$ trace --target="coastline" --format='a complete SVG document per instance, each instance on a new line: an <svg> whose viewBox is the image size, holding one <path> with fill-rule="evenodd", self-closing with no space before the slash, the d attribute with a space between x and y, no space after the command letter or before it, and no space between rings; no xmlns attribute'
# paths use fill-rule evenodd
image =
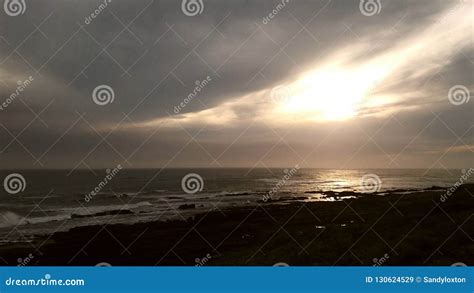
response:
<svg viewBox="0 0 474 293"><path fill-rule="evenodd" d="M22 243L0 247L3 265L19 265L19 260L31 255L28 265L84 265L93 266L103 262L114 266L127 265L184 265L189 266L212 265L272 265L276 264L301 265L350 265L354 266L391 265L427 265L444 266L460 262L472 265L474 225L474 184L465 184L457 189L448 199L441 201L442 195L447 191L429 190L411 192L391 191L384 195L364 195L346 192L337 196L358 196L338 201L307 202L303 201L262 203L256 206L236 207L199 214L185 220L139 223L131 225L119 224L81 227L34 239L35 243ZM39 251L33 248L40 246Z"/></svg>

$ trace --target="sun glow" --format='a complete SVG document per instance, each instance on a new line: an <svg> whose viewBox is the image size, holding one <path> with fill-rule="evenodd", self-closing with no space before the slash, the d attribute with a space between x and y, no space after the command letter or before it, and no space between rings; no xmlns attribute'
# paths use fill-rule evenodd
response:
<svg viewBox="0 0 474 293"><path fill-rule="evenodd" d="M224 125L233 126L246 122L249 118L262 121L269 125L286 125L290 123L306 123L349 120L359 117L384 117L392 113L410 109L416 109L428 101L443 98L432 94L427 87L414 87L415 82L424 79L431 80L430 74L437 74L464 48L472 47L472 40L466 37L466 32L472 30L472 12L461 3L440 16L437 22L421 30L416 30L385 50L374 50L374 44L384 43L384 35L375 35L360 42L351 43L346 46L330 52L323 58L304 66L307 70L298 75L289 75L287 80L271 86L241 95L226 97L226 101L211 108L190 112L185 112L169 117L162 117L141 123L141 127L178 127L184 125L212 125L220 127ZM136 127L137 123L132 123L129 127Z"/></svg>
<svg viewBox="0 0 474 293"><path fill-rule="evenodd" d="M295 80L283 85L286 89L284 98L278 96L276 110L280 121L281 115L289 116L293 119L318 121L345 120L355 117L365 108L378 107L380 112L384 105L389 105L401 99L408 99L418 94L412 91L407 98L401 92L397 96L384 94L376 91L381 89L386 81L391 78L402 82L409 73L412 79L426 74L431 71L439 71L453 53L453 48L461 48L470 43L465 37L465 32L472 28L472 14L462 5L458 5L440 17L439 21L420 33L409 36L405 41L379 55L368 55L364 62L353 63L353 58L362 52L371 52L371 43L354 44L333 54L327 60L338 60L333 63L327 63L314 70L305 73ZM396 74L404 71L408 74L397 76Z"/></svg>
<svg viewBox="0 0 474 293"><path fill-rule="evenodd" d="M381 76L380 70L359 69L345 69L334 67L330 68L325 68L315 71L307 73L298 80L288 86L288 98L283 100L278 107L279 111L289 114L295 114L304 116L311 120L345 120L353 117L357 114L357 110L366 96L377 83Z"/></svg>

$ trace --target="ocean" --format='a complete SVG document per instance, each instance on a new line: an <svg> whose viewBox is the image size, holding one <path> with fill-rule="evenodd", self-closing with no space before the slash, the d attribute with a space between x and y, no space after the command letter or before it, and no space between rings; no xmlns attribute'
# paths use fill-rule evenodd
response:
<svg viewBox="0 0 474 293"><path fill-rule="evenodd" d="M372 196L383 196L388 190L408 194L413 190L420 190L434 187L439 188L451 187L467 170L404 170L388 169L354 170L300 169L296 167L291 169L193 169L139 170L135 169L77 170L71 173L67 170L30 170L0 171L0 176L4 182L4 188L0 188L0 245L16 242L30 241L35 235L46 235L80 226L110 224L131 224L139 222L162 221L173 219L184 219L197 213L242 206L252 207L260 203L271 200L279 204L284 204L286 200L318 201L339 200L349 196L345 193L338 197L328 197L324 192L347 192L368 193ZM24 178L22 189L17 193L7 192L6 178L12 173L19 174ZM465 182L473 182L472 178Z"/></svg>

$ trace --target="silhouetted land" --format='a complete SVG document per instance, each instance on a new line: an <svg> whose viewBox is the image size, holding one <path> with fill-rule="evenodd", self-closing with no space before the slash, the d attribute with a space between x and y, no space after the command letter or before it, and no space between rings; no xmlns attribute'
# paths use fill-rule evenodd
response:
<svg viewBox="0 0 474 293"><path fill-rule="evenodd" d="M374 265L374 260L387 265L449 265L460 262L470 265L474 264L474 185L462 185L454 194L441 203L440 198L445 191L428 190L411 193L392 192L386 196L357 194L358 198L331 202L297 202L263 203L259 206L216 211L196 216L185 221L156 222L130 225L116 225L75 228L67 232L56 233L36 252L31 244L19 244L0 247L0 254L5 262L11 265L18 265L17 259L31 254L35 257L28 265L95 265L102 262L118 265L196 265L196 258L208 265L271 265L282 262L292 265ZM45 241L46 237L34 240L35 246ZM349 192L337 196L355 195ZM326 194L330 197L337 194Z"/></svg>

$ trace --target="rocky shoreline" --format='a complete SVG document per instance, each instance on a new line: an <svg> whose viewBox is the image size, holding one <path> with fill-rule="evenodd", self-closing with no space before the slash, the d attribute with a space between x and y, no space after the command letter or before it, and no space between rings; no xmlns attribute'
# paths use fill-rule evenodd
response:
<svg viewBox="0 0 474 293"><path fill-rule="evenodd" d="M284 202L261 202L256 206L215 210L178 221L140 223L131 225L118 224L74 228L67 232L58 232L49 237L41 237L29 242L0 247L0 253L4 265L18 265L23 256L31 256L28 265L83 265L92 266L103 263L115 266L126 265L174 265L178 266L227 265L272 265L276 264L301 265L362 265L366 266L381 265L427 265L444 266L456 263L474 264L474 184L460 186L447 200L441 200L446 191L437 189L407 192L392 191L382 195L364 195L347 192L342 195L345 199L338 201L308 202L304 201Z"/></svg>

